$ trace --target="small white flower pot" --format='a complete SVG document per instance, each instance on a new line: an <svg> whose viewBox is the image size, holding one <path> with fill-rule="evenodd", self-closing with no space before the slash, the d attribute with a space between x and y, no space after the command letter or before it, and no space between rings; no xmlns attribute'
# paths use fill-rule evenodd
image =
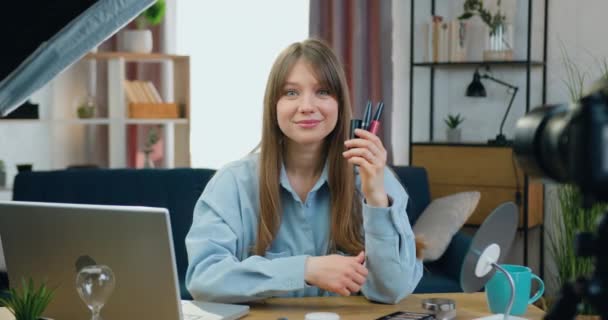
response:
<svg viewBox="0 0 608 320"><path fill-rule="evenodd" d="M124 51L138 53L148 53L152 52L153 48L153 44L152 31L145 29L147 30L125 30L122 35L122 50Z"/></svg>
<svg viewBox="0 0 608 320"><path fill-rule="evenodd" d="M455 129L448 128L447 130L446 128L447 141L450 142L460 142L461 140L461 129L459 128L453 128Z"/></svg>

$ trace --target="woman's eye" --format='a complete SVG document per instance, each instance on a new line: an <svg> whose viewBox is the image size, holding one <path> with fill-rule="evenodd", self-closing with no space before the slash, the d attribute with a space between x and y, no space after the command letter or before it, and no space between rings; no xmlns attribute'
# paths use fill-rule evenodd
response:
<svg viewBox="0 0 608 320"><path fill-rule="evenodd" d="M326 95L330 95L330 91L325 89L322 89L318 91L318 94L321 95L325 96Z"/></svg>
<svg viewBox="0 0 608 320"><path fill-rule="evenodd" d="M287 89L284 94L287 96L295 96L297 95L297 91L292 89Z"/></svg>

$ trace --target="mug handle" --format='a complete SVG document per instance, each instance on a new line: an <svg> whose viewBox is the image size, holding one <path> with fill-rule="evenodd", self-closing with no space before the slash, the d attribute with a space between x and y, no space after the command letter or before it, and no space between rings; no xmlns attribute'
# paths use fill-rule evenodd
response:
<svg viewBox="0 0 608 320"><path fill-rule="evenodd" d="M532 279L537 281L539 284L539 288L537 292L533 297L529 299L528 304L531 304L537 301L544 293L545 288L543 280L535 274L532 274Z"/></svg>

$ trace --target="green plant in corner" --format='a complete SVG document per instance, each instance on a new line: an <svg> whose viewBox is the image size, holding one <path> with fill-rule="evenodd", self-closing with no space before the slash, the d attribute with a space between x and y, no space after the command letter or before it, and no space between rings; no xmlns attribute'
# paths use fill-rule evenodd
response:
<svg viewBox="0 0 608 320"><path fill-rule="evenodd" d="M161 23L163 18L165 14L166 8L165 0L158 0L141 14L136 19L137 29L144 29L151 26L155 26Z"/></svg>
<svg viewBox="0 0 608 320"><path fill-rule="evenodd" d="M40 317L52 299L54 294L54 289L49 289L45 284L41 284L38 288L36 288L32 279L26 280L22 278L22 286L20 289L12 288L8 290L7 297L0 297L0 305L4 305L15 317L16 320L35 320L40 319Z"/></svg>
<svg viewBox="0 0 608 320"><path fill-rule="evenodd" d="M0 160L0 172L4 172L5 170L5 164L3 160Z"/></svg>
<svg viewBox="0 0 608 320"><path fill-rule="evenodd" d="M448 127L448 128L452 129L456 129L464 120L464 116L463 118L460 114L455 115L449 114L444 120L444 121Z"/></svg>
<svg viewBox="0 0 608 320"><path fill-rule="evenodd" d="M492 14L488 9L484 8L483 0L466 0L463 5L464 13L457 18L460 20L467 20L476 15L480 17L483 22L489 27L490 31L490 35L494 35L500 26L503 26L506 22L506 15L503 14L500 9L501 5L501 0L497 0L497 5L498 9L496 13Z"/></svg>

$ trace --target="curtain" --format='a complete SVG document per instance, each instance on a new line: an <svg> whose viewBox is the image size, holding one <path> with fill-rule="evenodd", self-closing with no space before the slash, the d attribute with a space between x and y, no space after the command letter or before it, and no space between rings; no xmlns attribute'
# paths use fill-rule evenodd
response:
<svg viewBox="0 0 608 320"><path fill-rule="evenodd" d="M384 101L381 130L378 134L388 152L387 163L392 164L391 134L393 65L392 60L392 26L391 1L371 0L310 0L310 23L309 28L311 37L323 40L331 46L341 60L344 66L351 96L353 116L362 119L365 106L368 100L372 101L375 107L379 101Z"/></svg>

